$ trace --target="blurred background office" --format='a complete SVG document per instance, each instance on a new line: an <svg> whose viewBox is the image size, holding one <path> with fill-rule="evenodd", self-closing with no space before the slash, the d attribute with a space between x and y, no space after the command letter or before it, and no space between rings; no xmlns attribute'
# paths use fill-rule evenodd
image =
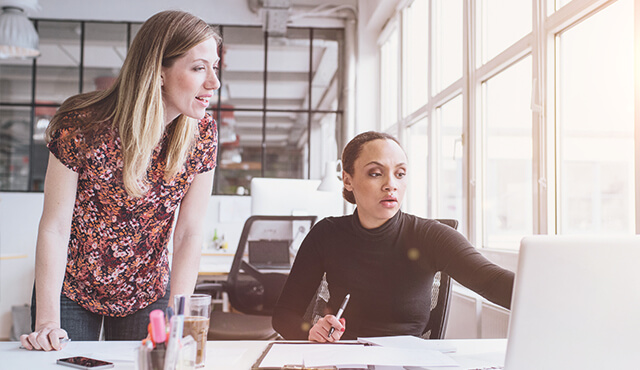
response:
<svg viewBox="0 0 640 370"><path fill-rule="evenodd" d="M187 10L218 26L223 34L221 88L208 109L219 123L220 148L207 223L208 240L223 237L229 250L217 251L210 242L203 246L203 263L233 253L244 223L256 206L250 190L253 177L317 181L334 175L342 146L356 134L368 130L382 130L396 135L407 150L412 175L403 210L424 217L457 219L460 231L490 259L514 270L520 238L533 234L638 233L639 221L640 135L640 110L637 59L639 54L640 0L213 0L207 1L0 0L4 16L23 17L21 36L33 31L39 42L13 55L15 48L0 48L0 339L10 338L11 307L29 302L37 225L42 208L42 191L48 153L42 133L58 106L70 95L105 88L112 82L141 23L155 12L168 9ZM448 337L505 337L508 313L460 288L453 295ZM322 209L301 209L299 201L278 212L338 214L352 210L340 201L338 190ZM0 41L9 39L8 22L0 22Z"/></svg>

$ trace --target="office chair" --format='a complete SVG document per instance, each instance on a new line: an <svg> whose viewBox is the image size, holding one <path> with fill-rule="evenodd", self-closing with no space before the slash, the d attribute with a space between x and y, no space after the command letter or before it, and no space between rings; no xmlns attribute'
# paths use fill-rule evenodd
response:
<svg viewBox="0 0 640 370"><path fill-rule="evenodd" d="M451 295L451 277L440 271L435 274L431 292L430 317L422 336L422 338L429 339L443 339L445 333L449 310ZM454 219L438 219L436 220L455 229L458 227L458 221Z"/></svg>
<svg viewBox="0 0 640 370"><path fill-rule="evenodd" d="M421 337L425 339L442 339L445 333L449 310L451 284L451 280L449 276L442 272L437 272L434 277L431 293L430 317ZM310 303L304 316L305 321L314 323L326 314L325 309L330 296L325 276L321 282L314 297ZM454 219L437 219L440 222L457 230L458 221Z"/></svg>
<svg viewBox="0 0 640 370"><path fill-rule="evenodd" d="M229 312L213 311L211 314L208 340L266 340L275 339L278 335L272 327L271 315L286 281L292 263L300 244L316 220L318 216L264 216L256 215L248 218L244 225L238 246L226 281L219 283L201 283L196 286L195 292L215 295L222 292L227 292L232 308L239 312ZM286 264L282 264L283 253L288 254Z"/></svg>

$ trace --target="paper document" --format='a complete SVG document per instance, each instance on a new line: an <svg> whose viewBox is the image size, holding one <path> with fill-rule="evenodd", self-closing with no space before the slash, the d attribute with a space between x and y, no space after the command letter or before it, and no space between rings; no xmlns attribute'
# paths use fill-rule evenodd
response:
<svg viewBox="0 0 640 370"><path fill-rule="evenodd" d="M419 349L408 349L388 347L374 346L359 347L355 346L343 346L339 347L331 347L321 351L306 353L304 356L304 367L315 367L338 366L338 367L364 365L386 366L447 367L454 367L459 365L454 360L438 351Z"/></svg>
<svg viewBox="0 0 640 370"><path fill-rule="evenodd" d="M358 338L359 343L388 347L411 349L435 350L444 353L449 353L456 352L457 348L453 345L449 343L446 343L440 340L430 340L408 335L401 336L373 337L366 337Z"/></svg>
<svg viewBox="0 0 640 370"><path fill-rule="evenodd" d="M294 344L290 343L273 343L264 357L259 364L259 368L280 368L286 365L302 366L305 357L316 352L322 352L332 348L345 348L349 349L364 348L364 344L326 344L304 343L298 343Z"/></svg>

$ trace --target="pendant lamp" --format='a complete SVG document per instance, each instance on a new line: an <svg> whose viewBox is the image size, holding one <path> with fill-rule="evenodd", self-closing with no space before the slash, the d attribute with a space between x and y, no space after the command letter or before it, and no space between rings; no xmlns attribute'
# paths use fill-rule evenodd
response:
<svg viewBox="0 0 640 370"><path fill-rule="evenodd" d="M39 41L38 35L32 23L28 18L24 10L18 1L5 1L0 3L2 7L2 12L0 15L0 58L30 58L39 56L40 52L38 47ZM26 7L30 3L38 3L33 1L24 1Z"/></svg>

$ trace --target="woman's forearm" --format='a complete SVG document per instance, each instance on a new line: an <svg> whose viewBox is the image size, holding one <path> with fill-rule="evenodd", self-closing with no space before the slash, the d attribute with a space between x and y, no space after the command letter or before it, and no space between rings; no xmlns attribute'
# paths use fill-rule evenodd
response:
<svg viewBox="0 0 640 370"><path fill-rule="evenodd" d="M60 326L60 296L65 270L67 258L67 252L68 234L59 234L46 230L41 226L39 230L36 252L35 277L36 295L37 308L36 313L36 330L44 325L53 324L58 327Z"/></svg>
<svg viewBox="0 0 640 370"><path fill-rule="evenodd" d="M198 274L200 260L201 248L203 239L201 235L196 235L180 239L174 239L174 249L171 272L171 287L170 306L173 306L173 296L177 294L192 294L194 290Z"/></svg>
<svg viewBox="0 0 640 370"><path fill-rule="evenodd" d="M43 212L39 223L36 250L35 280L37 309L36 314L36 331L40 326L54 323L60 326L60 296L67 259L67 253L77 186L78 175L70 169L63 165L54 155L50 155L45 179Z"/></svg>
<svg viewBox="0 0 640 370"><path fill-rule="evenodd" d="M201 251L204 238L204 221L213 182L213 170L196 176L181 203L174 233L173 246L173 258L171 272L171 293L169 306L173 306L173 296L177 294L192 294L197 280Z"/></svg>

